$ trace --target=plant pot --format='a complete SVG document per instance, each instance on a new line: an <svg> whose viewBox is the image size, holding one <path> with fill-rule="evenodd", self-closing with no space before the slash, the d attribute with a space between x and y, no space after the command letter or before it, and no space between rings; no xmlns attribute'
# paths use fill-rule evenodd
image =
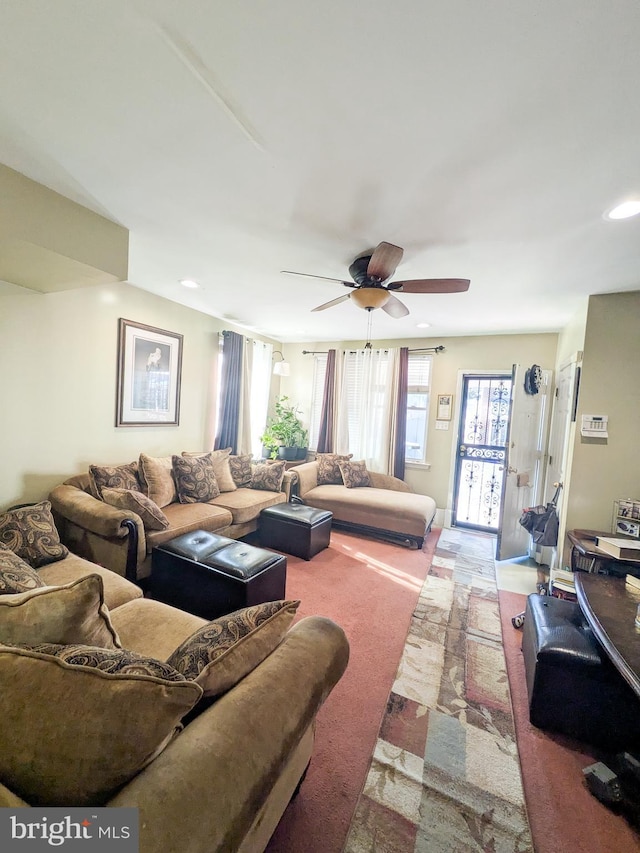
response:
<svg viewBox="0 0 640 853"><path fill-rule="evenodd" d="M293 447L280 446L278 452L278 457L287 461L295 461L296 457L298 449L299 448Z"/></svg>
<svg viewBox="0 0 640 853"><path fill-rule="evenodd" d="M297 449L296 460L306 460L308 449L307 447L298 447Z"/></svg>

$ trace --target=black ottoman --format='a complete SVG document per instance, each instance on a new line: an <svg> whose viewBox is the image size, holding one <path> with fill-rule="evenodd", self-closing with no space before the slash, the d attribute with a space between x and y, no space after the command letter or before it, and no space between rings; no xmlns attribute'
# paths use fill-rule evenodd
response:
<svg viewBox="0 0 640 853"><path fill-rule="evenodd" d="M606 655L588 625L578 603L549 596L531 594L527 601L522 641L531 723L539 728L563 733L613 751L640 747L640 702Z"/></svg>
<svg viewBox="0 0 640 853"><path fill-rule="evenodd" d="M318 509L299 503L282 503L262 510L259 523L260 545L309 560L329 545L331 529L332 515L330 511Z"/></svg>
<svg viewBox="0 0 640 853"><path fill-rule="evenodd" d="M202 531L195 531L183 535L153 549L149 592L151 597L209 620L251 605L285 598L287 557L228 538Z"/></svg>

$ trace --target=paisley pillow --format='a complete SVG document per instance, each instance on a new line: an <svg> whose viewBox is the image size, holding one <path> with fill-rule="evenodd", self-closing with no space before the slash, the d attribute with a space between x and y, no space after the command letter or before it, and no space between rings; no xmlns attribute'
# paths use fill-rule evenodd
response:
<svg viewBox="0 0 640 853"><path fill-rule="evenodd" d="M0 544L0 595L18 593L45 586L45 584L35 570L31 567L6 546Z"/></svg>
<svg viewBox="0 0 640 853"><path fill-rule="evenodd" d="M65 558L69 553L68 549L61 543L51 511L51 504L48 500L27 506L9 510L0 515L0 542L16 554L34 569Z"/></svg>
<svg viewBox="0 0 640 853"><path fill-rule="evenodd" d="M177 489L179 502L186 504L202 502L207 502L220 495L220 491L217 482L210 452L202 456L188 457L173 455L172 460L173 473Z"/></svg>
<svg viewBox="0 0 640 853"><path fill-rule="evenodd" d="M285 461L275 461L271 462L257 463L252 466L252 476L249 487L256 490L262 490L278 492L281 491L285 470Z"/></svg>
<svg viewBox="0 0 640 853"><path fill-rule="evenodd" d="M132 490L141 491L141 485L138 474L138 462L132 462L125 465L115 466L107 466L89 465L90 490L93 496L102 499L102 488L122 488Z"/></svg>
<svg viewBox="0 0 640 853"><path fill-rule="evenodd" d="M360 461L354 461L340 462L339 466L344 484L347 488L369 487L371 483L368 471L364 460Z"/></svg>
<svg viewBox="0 0 640 853"><path fill-rule="evenodd" d="M348 461L352 458L352 454L346 455L340 455L333 453L320 453L316 455L316 460L318 464L317 477L317 485L339 484L343 483L342 475L340 469L340 463Z"/></svg>
<svg viewBox="0 0 640 853"><path fill-rule="evenodd" d="M116 508L132 511L140 517L146 530L165 530L169 525L169 521L164 513L151 499L141 492L130 490L105 488L102 492L104 502Z"/></svg>

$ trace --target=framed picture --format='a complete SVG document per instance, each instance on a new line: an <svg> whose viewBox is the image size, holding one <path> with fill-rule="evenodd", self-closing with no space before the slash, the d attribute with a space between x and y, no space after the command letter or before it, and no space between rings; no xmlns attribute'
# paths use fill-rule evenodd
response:
<svg viewBox="0 0 640 853"><path fill-rule="evenodd" d="M118 370L117 385L116 426L178 425L180 396L182 349L183 336L178 334L120 318L118 337Z"/></svg>
<svg viewBox="0 0 640 853"><path fill-rule="evenodd" d="M451 394L438 394L437 413L436 420L451 420L452 414L452 402L453 398Z"/></svg>

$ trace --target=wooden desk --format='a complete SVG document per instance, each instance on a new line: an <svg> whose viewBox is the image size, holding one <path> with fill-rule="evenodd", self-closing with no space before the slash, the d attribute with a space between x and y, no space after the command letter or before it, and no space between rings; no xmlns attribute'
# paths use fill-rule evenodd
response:
<svg viewBox="0 0 640 853"><path fill-rule="evenodd" d="M624 578L581 572L575 572L575 584L578 601L588 623L610 659L640 699L640 629L635 627L635 618L640 598L640 592L630 588L626 584Z"/></svg>
<svg viewBox="0 0 640 853"><path fill-rule="evenodd" d="M611 532L583 529L567 530L567 537L572 546L571 559L571 571L579 571L609 573L620 576L629 572L635 574L640 573L640 564L618 559L597 547L595 541L598 536L612 536ZM634 538L615 535L619 538Z"/></svg>

